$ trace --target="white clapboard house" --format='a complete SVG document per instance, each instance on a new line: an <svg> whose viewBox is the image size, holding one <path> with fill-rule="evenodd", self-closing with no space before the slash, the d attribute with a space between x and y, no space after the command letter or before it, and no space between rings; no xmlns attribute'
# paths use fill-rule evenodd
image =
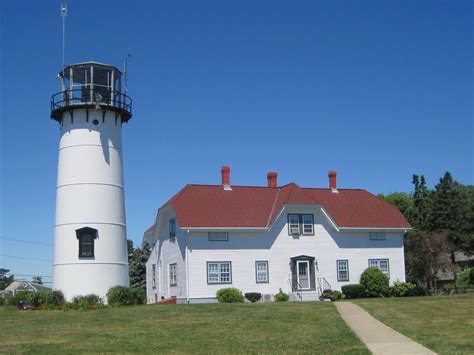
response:
<svg viewBox="0 0 474 355"><path fill-rule="evenodd" d="M361 274L367 267L374 266L379 268L390 278L390 282L405 281L404 252L403 241L404 235L411 227L398 209L365 190L337 188L335 171L329 172L329 188L303 188L294 183L278 186L276 173L267 174L268 186L231 186L230 181L230 168L226 166L222 168L222 185L187 185L159 209L155 224L146 231L144 237L153 247L147 266L147 302L152 303L174 299L179 303L215 302L216 290L227 287L235 287L244 292L261 292L264 300L271 300L279 290L288 293L293 300L317 300L322 290L329 288L339 290L345 284L358 283Z"/></svg>

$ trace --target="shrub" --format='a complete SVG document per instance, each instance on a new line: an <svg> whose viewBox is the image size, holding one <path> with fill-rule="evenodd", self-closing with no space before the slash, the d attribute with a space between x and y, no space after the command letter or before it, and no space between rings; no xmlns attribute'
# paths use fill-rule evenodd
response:
<svg viewBox="0 0 474 355"><path fill-rule="evenodd" d="M443 294L448 295L453 294L456 288L454 283L448 283L444 285L443 286Z"/></svg>
<svg viewBox="0 0 474 355"><path fill-rule="evenodd" d="M62 292L58 290L53 290L55 291L43 292L41 296L42 304L50 304L55 307L59 307L63 305L65 301L64 296Z"/></svg>
<svg viewBox="0 0 474 355"><path fill-rule="evenodd" d="M44 293L40 292L34 292L36 293L32 293L29 297L30 304L33 308L37 309L41 308L41 305L46 302L44 302L44 296L43 298Z"/></svg>
<svg viewBox="0 0 474 355"><path fill-rule="evenodd" d="M395 297L401 297L414 296L416 292L415 293L416 285L414 284L409 282L407 283L399 281L396 281L389 289L389 295Z"/></svg>
<svg viewBox="0 0 474 355"><path fill-rule="evenodd" d="M261 293L255 292L251 292L249 293L245 293L245 298L247 298L250 302L254 303L259 301L261 299L262 295Z"/></svg>
<svg viewBox="0 0 474 355"><path fill-rule="evenodd" d="M140 288L132 288L130 289L131 295L132 304L140 305L145 303L146 299L146 293L144 289Z"/></svg>
<svg viewBox="0 0 474 355"><path fill-rule="evenodd" d="M365 288L363 285L359 284L348 284L343 286L342 286L341 290L345 297L345 298L350 299L362 298L365 297Z"/></svg>
<svg viewBox="0 0 474 355"><path fill-rule="evenodd" d="M0 296L0 306L3 306L5 303L5 299L4 298Z"/></svg>
<svg viewBox="0 0 474 355"><path fill-rule="evenodd" d="M72 310L70 309L74 309L74 304L69 302L68 302L64 303L64 304L62 308L62 310L67 311Z"/></svg>
<svg viewBox="0 0 474 355"><path fill-rule="evenodd" d="M280 289L278 293L274 295L274 300L277 302L285 302L289 300L289 295L285 293Z"/></svg>
<svg viewBox="0 0 474 355"><path fill-rule="evenodd" d="M366 296L371 297L383 297L388 294L389 286L389 280L387 276L379 269L375 267L368 267L362 274L360 278L360 282L364 287Z"/></svg>
<svg viewBox="0 0 474 355"><path fill-rule="evenodd" d="M335 301L340 300L344 299L343 298L343 296L342 292L336 290L332 290L332 294L334 298Z"/></svg>
<svg viewBox="0 0 474 355"><path fill-rule="evenodd" d="M107 299L109 304L113 306L131 305L140 304L144 304L146 296L144 290L140 288L130 288L122 286L115 286L110 289L107 293Z"/></svg>
<svg viewBox="0 0 474 355"><path fill-rule="evenodd" d="M41 307L42 310L54 310L56 308L55 305L54 305L50 303L44 303Z"/></svg>
<svg viewBox="0 0 474 355"><path fill-rule="evenodd" d="M244 302L244 297L241 291L235 288L223 288L225 289L220 289L216 292L216 296L219 302L222 303L237 303Z"/></svg>
<svg viewBox="0 0 474 355"><path fill-rule="evenodd" d="M470 268L465 270L458 275L458 288L465 289L467 289L474 288L474 268Z"/></svg>
<svg viewBox="0 0 474 355"><path fill-rule="evenodd" d="M11 293L6 293L5 296L5 303L6 305L10 305L18 307L20 306L20 303L28 303L29 305L31 295L35 293L24 291L19 291L14 295Z"/></svg>

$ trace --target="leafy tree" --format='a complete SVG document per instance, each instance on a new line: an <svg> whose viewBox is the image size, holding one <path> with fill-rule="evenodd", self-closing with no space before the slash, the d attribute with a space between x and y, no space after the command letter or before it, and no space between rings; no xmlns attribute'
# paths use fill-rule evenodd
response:
<svg viewBox="0 0 474 355"><path fill-rule="evenodd" d="M430 289L437 289L436 283L438 271L451 265L450 264L449 252L451 249L451 244L446 233L442 232L430 232L418 230L414 230L413 232L409 233L405 239L405 243L407 252L408 272L408 279L417 283L426 283Z"/></svg>
<svg viewBox="0 0 474 355"><path fill-rule="evenodd" d="M146 289L146 263L148 259L150 252L149 248L145 245L141 247L134 248L133 241L129 240L127 241L128 251L129 273L130 284L130 288L139 288Z"/></svg>
<svg viewBox="0 0 474 355"><path fill-rule="evenodd" d="M0 268L0 290L2 290L6 288L14 279L14 275L6 276L10 271L10 270L4 268Z"/></svg>
<svg viewBox="0 0 474 355"><path fill-rule="evenodd" d="M32 282L35 283L42 285L43 284L42 277L40 276L36 276L32 277Z"/></svg>
<svg viewBox="0 0 474 355"><path fill-rule="evenodd" d="M415 222L414 218L415 214L414 207L414 202L413 198L410 194L403 192L396 192L386 195L380 194L379 197L397 207L412 226Z"/></svg>

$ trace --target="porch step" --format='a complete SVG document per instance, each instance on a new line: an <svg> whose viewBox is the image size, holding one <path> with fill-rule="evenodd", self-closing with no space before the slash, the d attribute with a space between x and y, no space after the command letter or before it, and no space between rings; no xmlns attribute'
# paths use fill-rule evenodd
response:
<svg viewBox="0 0 474 355"><path fill-rule="evenodd" d="M319 292L317 291L295 291L291 293L290 292L289 299L290 301L303 302L310 302L319 301Z"/></svg>

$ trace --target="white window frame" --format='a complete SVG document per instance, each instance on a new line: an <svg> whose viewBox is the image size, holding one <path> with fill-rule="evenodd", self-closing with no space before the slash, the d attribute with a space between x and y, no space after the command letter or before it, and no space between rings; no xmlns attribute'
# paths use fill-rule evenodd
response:
<svg viewBox="0 0 474 355"><path fill-rule="evenodd" d="M302 233L304 235L314 235L314 215L312 214L303 214L301 215ZM305 217L310 217L311 221L310 223L305 223ZM306 230L309 226L310 231L308 232L306 232Z"/></svg>
<svg viewBox="0 0 474 355"><path fill-rule="evenodd" d="M213 232L209 232L208 235L208 240L211 241L228 241L229 235L228 237L228 232L215 231Z"/></svg>
<svg viewBox="0 0 474 355"><path fill-rule="evenodd" d="M155 289L156 289L156 264L152 264L152 288Z"/></svg>
<svg viewBox="0 0 474 355"><path fill-rule="evenodd" d="M338 260L336 261L337 271L337 280L338 282L342 282L349 281L349 262L346 258L346 260ZM342 277L341 274L342 273L346 273L346 277Z"/></svg>
<svg viewBox="0 0 474 355"><path fill-rule="evenodd" d="M232 261L211 261L207 263L207 284L232 284ZM223 271L223 268L227 266L229 271ZM212 278L210 277L212 274Z"/></svg>
<svg viewBox="0 0 474 355"><path fill-rule="evenodd" d="M387 259L369 259L368 262L368 266L371 267L376 267L382 271L383 273L389 277L390 276L390 272L389 259L385 258ZM383 270L381 266L381 262L386 262L386 270Z"/></svg>
<svg viewBox="0 0 474 355"><path fill-rule="evenodd" d="M169 265L169 283L170 287L174 287L177 286L177 263L174 263Z"/></svg>
<svg viewBox="0 0 474 355"><path fill-rule="evenodd" d="M386 240L386 233L384 232L369 232L369 236L370 240Z"/></svg>
<svg viewBox="0 0 474 355"><path fill-rule="evenodd" d="M256 283L269 283L269 272L268 261L264 261L260 260L262 261L257 261L256 260L255 265ZM264 265L264 269L260 267Z"/></svg>
<svg viewBox="0 0 474 355"><path fill-rule="evenodd" d="M300 227L300 218L298 214L288 214L288 227L289 235L300 235L301 232ZM292 218L296 218L297 222L297 223L292 222Z"/></svg>

